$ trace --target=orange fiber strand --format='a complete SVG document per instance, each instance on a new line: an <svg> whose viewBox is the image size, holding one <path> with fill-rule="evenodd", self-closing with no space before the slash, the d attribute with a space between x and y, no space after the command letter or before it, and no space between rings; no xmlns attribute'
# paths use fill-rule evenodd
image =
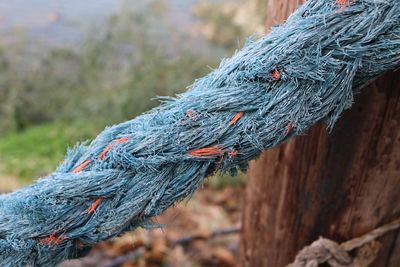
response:
<svg viewBox="0 0 400 267"><path fill-rule="evenodd" d="M106 147L101 153L98 158L98 160L102 160L112 148L113 147L113 143L111 143L106 146ZM129 138L128 137L125 137L118 139L113 142L117 143L123 143L129 140Z"/></svg>
<svg viewBox="0 0 400 267"><path fill-rule="evenodd" d="M338 5L340 7L338 11L338 12L342 12L344 9L352 4L352 1L350 0L336 0L336 5Z"/></svg>
<svg viewBox="0 0 400 267"><path fill-rule="evenodd" d="M189 118L193 118L194 116L194 111L192 110L188 110L186 113L186 114Z"/></svg>
<svg viewBox="0 0 400 267"><path fill-rule="evenodd" d="M130 139L128 137L125 137L115 140L116 143L123 143L128 141Z"/></svg>
<svg viewBox="0 0 400 267"><path fill-rule="evenodd" d="M99 197L101 198L96 199L96 201L94 201L90 207L86 210L88 214L94 213L98 206L99 206L103 199L103 197Z"/></svg>
<svg viewBox="0 0 400 267"><path fill-rule="evenodd" d="M346 6L350 4L350 1L348 0L336 0L336 4L340 6Z"/></svg>
<svg viewBox="0 0 400 267"><path fill-rule="evenodd" d="M278 80L280 80L281 76L281 74L278 69L274 69L271 74L273 78L273 79Z"/></svg>
<svg viewBox="0 0 400 267"><path fill-rule="evenodd" d="M229 125L234 125L244 114L244 112L240 111L242 112L237 112L230 122L229 121Z"/></svg>
<svg viewBox="0 0 400 267"><path fill-rule="evenodd" d="M82 171L91 161L92 163L92 160L87 160L85 161L74 169L73 171L72 169L72 173L78 173Z"/></svg>
<svg viewBox="0 0 400 267"><path fill-rule="evenodd" d="M39 242L44 245L57 245L61 243L66 239L66 236L63 232L61 235L57 236L58 229L49 236L45 238L40 239Z"/></svg>
<svg viewBox="0 0 400 267"><path fill-rule="evenodd" d="M289 134L292 130L294 128L294 124L292 122L288 122L290 123L288 124L286 130L285 131L285 135Z"/></svg>
<svg viewBox="0 0 400 267"><path fill-rule="evenodd" d="M228 152L228 156L231 158L235 158L238 154L238 151L236 150L232 150Z"/></svg>
<svg viewBox="0 0 400 267"><path fill-rule="evenodd" d="M225 150L218 146L212 146L210 147L206 147L189 151L189 153L191 156L200 157L211 157L220 155L224 154Z"/></svg>
<svg viewBox="0 0 400 267"><path fill-rule="evenodd" d="M108 144L106 147L101 153L98 158L100 160L102 160L111 149L113 145L112 144Z"/></svg>

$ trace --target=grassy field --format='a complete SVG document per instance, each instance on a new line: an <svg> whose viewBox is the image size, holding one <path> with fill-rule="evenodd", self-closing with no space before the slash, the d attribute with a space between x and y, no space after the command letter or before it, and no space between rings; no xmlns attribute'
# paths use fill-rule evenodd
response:
<svg viewBox="0 0 400 267"><path fill-rule="evenodd" d="M53 170L61 161L65 154L67 147L73 146L76 142L86 140L95 136L100 129L87 123L64 124L60 123L53 123L44 125L32 127L22 132L11 134L0 139L0 177L17 177L23 181L27 182L39 176L45 175Z"/></svg>

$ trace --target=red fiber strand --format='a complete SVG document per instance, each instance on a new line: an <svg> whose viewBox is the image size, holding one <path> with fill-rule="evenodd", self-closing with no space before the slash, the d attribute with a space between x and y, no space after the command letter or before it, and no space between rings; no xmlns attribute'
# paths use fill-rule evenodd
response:
<svg viewBox="0 0 400 267"><path fill-rule="evenodd" d="M236 150L232 150L228 152L228 156L231 158L233 158L237 157L238 153L238 151Z"/></svg>
<svg viewBox="0 0 400 267"><path fill-rule="evenodd" d="M74 169L73 171L72 169L72 173L78 173L82 171L91 161L92 163L92 160L87 160L85 161Z"/></svg>
<svg viewBox="0 0 400 267"><path fill-rule="evenodd" d="M339 10L338 11L339 13L343 11L344 9L352 4L352 1L350 0L336 0L336 5L339 6Z"/></svg>
<svg viewBox="0 0 400 267"><path fill-rule="evenodd" d="M114 142L107 145L105 149L102 151L98 158L98 160L102 160L112 148L115 145L112 143L119 143L123 143L129 140L129 138L128 137L125 137L118 139L114 141Z"/></svg>
<svg viewBox="0 0 400 267"><path fill-rule="evenodd" d="M340 6L348 6L350 3L350 1L348 0L336 0L336 4Z"/></svg>
<svg viewBox="0 0 400 267"><path fill-rule="evenodd" d="M125 137L115 140L116 143L123 143L128 141L130 139L128 137Z"/></svg>
<svg viewBox="0 0 400 267"><path fill-rule="evenodd" d="M289 134L292 130L294 128L294 124L291 122L289 122L285 131L285 135Z"/></svg>
<svg viewBox="0 0 400 267"><path fill-rule="evenodd" d="M233 125L237 123L236 122L244 115L244 112L240 111L242 112L237 112L230 122L229 121L229 125Z"/></svg>
<svg viewBox="0 0 400 267"><path fill-rule="evenodd" d="M96 199L88 209L86 210L88 214L94 213L98 206L99 206L103 199L103 197L99 197L101 198Z"/></svg>
<svg viewBox="0 0 400 267"><path fill-rule="evenodd" d="M186 113L186 114L189 118L193 118L194 116L194 111L192 110L188 110Z"/></svg>
<svg viewBox="0 0 400 267"><path fill-rule="evenodd" d="M98 158L100 160L102 160L111 149L113 145L112 144L108 144L106 147L101 153Z"/></svg>
<svg viewBox="0 0 400 267"><path fill-rule="evenodd" d="M62 235L57 236L57 232L60 230L56 230L49 236L45 238L40 239L39 242L40 243L44 245L57 245L63 242L66 238L66 237L65 233L60 234Z"/></svg>
<svg viewBox="0 0 400 267"><path fill-rule="evenodd" d="M280 80L281 78L281 74L278 69L275 68L271 73L272 78L275 80Z"/></svg>
<svg viewBox="0 0 400 267"><path fill-rule="evenodd" d="M225 150L218 146L213 146L209 147L206 147L189 151L189 153L191 156L200 157L211 157L215 156L222 155L224 154Z"/></svg>

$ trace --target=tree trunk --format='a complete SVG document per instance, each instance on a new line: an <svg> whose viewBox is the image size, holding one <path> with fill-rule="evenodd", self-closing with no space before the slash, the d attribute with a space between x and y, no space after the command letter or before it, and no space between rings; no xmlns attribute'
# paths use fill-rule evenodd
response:
<svg viewBox="0 0 400 267"><path fill-rule="evenodd" d="M264 152L258 160L251 162L248 176L244 207L240 266L262 267L280 267L292 262L297 252L320 236L331 238L340 242L356 237L369 231L400 216L400 71L388 73L376 80L355 97L355 103L352 108L344 113L337 123L332 133L328 134L322 123L309 130L306 136L298 137L277 148ZM394 231L379 239L382 244L381 250L372 266L400 266L400 242L399 231ZM272 15L266 20L267 28L285 18L297 5L298 0L268 0L268 13Z"/></svg>

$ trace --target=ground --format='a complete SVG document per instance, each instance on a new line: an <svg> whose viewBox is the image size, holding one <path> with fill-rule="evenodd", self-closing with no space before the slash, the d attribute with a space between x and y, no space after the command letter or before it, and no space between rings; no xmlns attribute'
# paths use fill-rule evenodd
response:
<svg viewBox="0 0 400 267"><path fill-rule="evenodd" d="M238 252L239 236L243 190L243 186L226 186L218 189L207 186L198 190L192 198L170 209L155 220L164 226L160 229L148 230L140 229L125 234L121 237L100 243L94 247L88 256L82 259L64 262L60 267L91 267L97 266L104 267L163 266L178 267L195 266L224 266L229 267L236 266Z"/></svg>

